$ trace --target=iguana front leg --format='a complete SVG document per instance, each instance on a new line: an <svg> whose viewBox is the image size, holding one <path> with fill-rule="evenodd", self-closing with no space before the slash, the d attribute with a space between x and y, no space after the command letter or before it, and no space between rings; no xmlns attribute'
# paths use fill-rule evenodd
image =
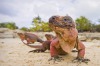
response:
<svg viewBox="0 0 100 66"><path fill-rule="evenodd" d="M58 39L55 39L51 42L50 47L50 51L51 57L48 61L54 60L52 61L56 62L54 61L59 61L64 60L62 58L58 56L59 54L57 48L59 48L59 43Z"/></svg>
<svg viewBox="0 0 100 66"><path fill-rule="evenodd" d="M76 47L78 51L78 53L76 59L73 60L81 62L86 62L91 61L89 59L85 59L84 57L85 53L85 48L84 44L80 41L78 41L78 46Z"/></svg>

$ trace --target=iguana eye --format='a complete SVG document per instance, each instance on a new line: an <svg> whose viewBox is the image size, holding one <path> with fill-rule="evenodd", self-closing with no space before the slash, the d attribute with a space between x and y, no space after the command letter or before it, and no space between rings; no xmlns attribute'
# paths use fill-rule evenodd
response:
<svg viewBox="0 0 100 66"><path fill-rule="evenodd" d="M64 21L67 21L66 17L65 19L64 17Z"/></svg>
<svg viewBox="0 0 100 66"><path fill-rule="evenodd" d="M64 18L63 21L65 22L69 22L71 20L67 18Z"/></svg>
<svg viewBox="0 0 100 66"><path fill-rule="evenodd" d="M72 23L72 20L69 18L63 18L63 22L70 23Z"/></svg>

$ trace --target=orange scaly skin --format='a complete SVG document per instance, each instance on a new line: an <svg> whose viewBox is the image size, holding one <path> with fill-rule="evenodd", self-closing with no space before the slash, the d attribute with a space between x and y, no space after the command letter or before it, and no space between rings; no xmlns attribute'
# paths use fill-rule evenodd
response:
<svg viewBox="0 0 100 66"><path fill-rule="evenodd" d="M87 61L87 59L84 59L85 51L85 47L83 43L79 40L78 39L78 32L76 28L75 24L73 20L70 16L53 16L49 19L49 23L50 27L53 31L55 31L57 38L53 40L52 41L50 45L50 51L51 57L55 58L56 59L57 59L59 54L65 54L71 52L73 48L76 48L78 51L77 59L80 61L80 60L83 61Z"/></svg>

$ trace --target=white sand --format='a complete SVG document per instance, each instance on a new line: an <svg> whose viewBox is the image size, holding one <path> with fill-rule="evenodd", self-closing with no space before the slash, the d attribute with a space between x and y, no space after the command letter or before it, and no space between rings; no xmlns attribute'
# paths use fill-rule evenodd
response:
<svg viewBox="0 0 100 66"><path fill-rule="evenodd" d="M84 42L84 43L86 47L86 53L85 58L87 58L91 60L91 61L86 64L87 63L73 63L72 61L77 55L77 53L71 53L65 56L62 56L62 57L64 60L60 62L53 63L53 61L48 61L49 57L50 59L50 55L49 51L48 51L44 53L28 53L28 51L32 50L35 48L31 48L23 44L19 38L14 38L16 39L10 38L6 38L4 39L0 39L0 66L100 66L100 41L95 40L91 42Z"/></svg>

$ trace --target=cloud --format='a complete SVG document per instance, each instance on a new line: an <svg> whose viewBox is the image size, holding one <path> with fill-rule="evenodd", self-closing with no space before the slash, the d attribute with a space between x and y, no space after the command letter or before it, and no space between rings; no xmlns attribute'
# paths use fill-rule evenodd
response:
<svg viewBox="0 0 100 66"><path fill-rule="evenodd" d="M51 17L53 15L65 15L67 14L71 16L75 19L79 17L80 16L84 16L91 20L95 22L96 21L99 19L100 19L100 15L99 14L100 10L99 6L100 8L100 0L49 0L51 1L47 0L19 0L21 1L17 0L0 0L0 22L12 21L17 23L16 24L20 27L29 27L31 25L33 17L35 17L39 15L41 15L39 16L43 19L41 20L48 21L49 17Z"/></svg>
<svg viewBox="0 0 100 66"><path fill-rule="evenodd" d="M13 5L9 4L10 3L0 2L0 14L11 16L16 16L18 12L17 13L17 9L14 8Z"/></svg>

